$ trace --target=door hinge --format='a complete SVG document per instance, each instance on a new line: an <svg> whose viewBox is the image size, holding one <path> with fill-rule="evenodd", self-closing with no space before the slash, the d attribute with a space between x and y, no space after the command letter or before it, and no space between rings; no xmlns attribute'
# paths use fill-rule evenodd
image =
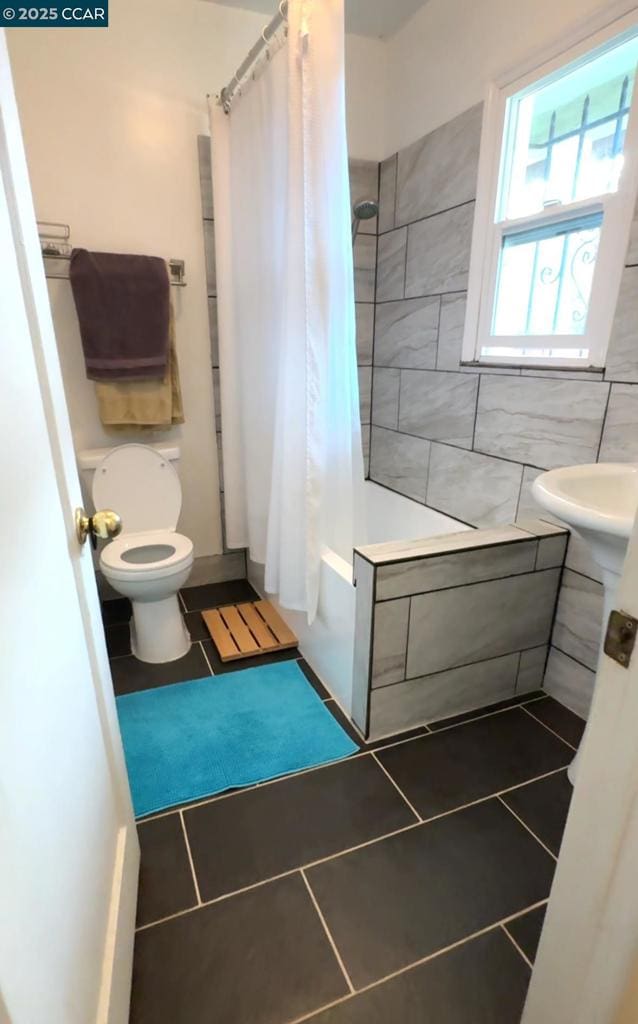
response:
<svg viewBox="0 0 638 1024"><path fill-rule="evenodd" d="M604 652L618 663L625 668L629 667L635 643L638 626L638 620L627 613L613 609L610 615L604 643Z"/></svg>

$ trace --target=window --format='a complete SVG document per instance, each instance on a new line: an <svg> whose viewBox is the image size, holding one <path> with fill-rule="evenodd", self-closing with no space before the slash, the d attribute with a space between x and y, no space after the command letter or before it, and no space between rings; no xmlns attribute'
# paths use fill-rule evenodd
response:
<svg viewBox="0 0 638 1024"><path fill-rule="evenodd" d="M636 193L635 162L637 120L632 111L638 55L638 23L619 32L617 23L614 34L591 40L505 87L492 89L487 105L481 156L463 360L498 364L603 367L623 265Z"/></svg>

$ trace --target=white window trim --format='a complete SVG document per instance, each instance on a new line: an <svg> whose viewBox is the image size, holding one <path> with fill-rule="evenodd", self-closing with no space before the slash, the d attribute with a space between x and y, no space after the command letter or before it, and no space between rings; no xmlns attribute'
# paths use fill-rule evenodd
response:
<svg viewBox="0 0 638 1024"><path fill-rule="evenodd" d="M467 308L462 353L462 364L526 367L601 369L604 365L623 271L638 187L638 101L633 102L628 121L621 185L618 192L569 205L569 213L575 212L578 204L584 210L603 209L604 219L590 301L586 333L582 337L582 347L589 349L589 359L532 357L480 357L480 350L494 338L490 333L501 241L504 225L495 225L494 218L498 195L500 164L505 124L506 104L509 97L616 36L638 26L638 4L624 0L582 23L565 36L515 69L510 70L488 86L484 108L468 286ZM525 347L560 348L561 335L545 337L534 336L525 339ZM540 213L528 218L531 224L541 224L548 214ZM492 344L507 345L508 338L500 337ZM523 347L519 336L515 345Z"/></svg>

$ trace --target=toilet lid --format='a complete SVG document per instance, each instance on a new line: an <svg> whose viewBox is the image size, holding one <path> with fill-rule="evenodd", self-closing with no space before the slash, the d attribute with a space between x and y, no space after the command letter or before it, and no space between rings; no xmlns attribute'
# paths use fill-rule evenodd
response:
<svg viewBox="0 0 638 1024"><path fill-rule="evenodd" d="M182 497L179 479L172 465L158 452L148 446L137 444L128 444L112 449L95 469L92 490L93 501L96 509L111 509L121 516L123 532L140 532L150 530L175 530L179 519Z"/></svg>

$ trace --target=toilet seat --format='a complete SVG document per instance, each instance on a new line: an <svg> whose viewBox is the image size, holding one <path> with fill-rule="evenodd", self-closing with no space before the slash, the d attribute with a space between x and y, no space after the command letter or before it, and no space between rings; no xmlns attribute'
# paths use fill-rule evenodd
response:
<svg viewBox="0 0 638 1024"><path fill-rule="evenodd" d="M132 533L127 532L105 545L100 554L100 566L106 577L116 580L157 580L179 572L192 563L193 555L193 543L189 538L171 530L151 530Z"/></svg>

